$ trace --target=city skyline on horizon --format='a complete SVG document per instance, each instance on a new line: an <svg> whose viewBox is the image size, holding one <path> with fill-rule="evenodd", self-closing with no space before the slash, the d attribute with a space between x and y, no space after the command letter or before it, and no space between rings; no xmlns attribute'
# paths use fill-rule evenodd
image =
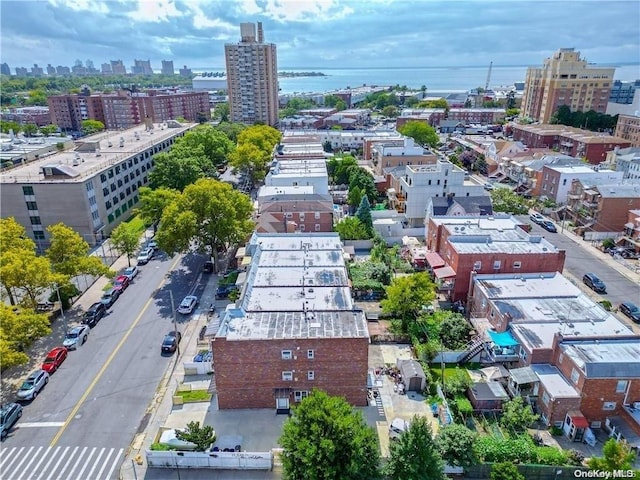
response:
<svg viewBox="0 0 640 480"><path fill-rule="evenodd" d="M591 64L638 64L640 45L637 34L640 29L640 3L633 1L595 2L589 1L551 2L546 6L527 0L506 3L488 0L446 2L427 0L411 3L388 0L197 0L186 2L180 0L128 1L84 0L42 0L18 3L11 0L2 2L0 57L11 67L73 65L76 59L92 59L98 70L101 63L123 58L123 52L138 51L131 59L151 60L154 71L160 70L161 60L173 60L177 68L185 64L196 70L213 68L223 70L224 44L239 42L238 25L245 22L262 22L266 31L265 42L277 44L280 69L392 68L485 67L494 61L494 66L523 66L538 65L560 48L576 48ZM601 35L601 25L615 25L606 36Z"/></svg>

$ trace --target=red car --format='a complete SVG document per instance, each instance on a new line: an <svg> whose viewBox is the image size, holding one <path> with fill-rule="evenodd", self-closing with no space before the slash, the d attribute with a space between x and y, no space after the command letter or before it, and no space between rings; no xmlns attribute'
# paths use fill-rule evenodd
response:
<svg viewBox="0 0 640 480"><path fill-rule="evenodd" d="M117 277L113 284L113 288L117 290L121 293L129 286L130 281L128 277L124 275L120 275L122 276Z"/></svg>
<svg viewBox="0 0 640 480"><path fill-rule="evenodd" d="M49 352L42 365L42 369L50 374L54 373L59 367L67 357L68 350L64 347L56 347Z"/></svg>

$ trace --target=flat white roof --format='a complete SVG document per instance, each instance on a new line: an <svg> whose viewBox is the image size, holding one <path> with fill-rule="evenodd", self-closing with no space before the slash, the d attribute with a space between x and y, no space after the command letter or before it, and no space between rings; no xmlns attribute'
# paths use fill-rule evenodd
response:
<svg viewBox="0 0 640 480"><path fill-rule="evenodd" d="M562 343L560 347L565 355L571 357L578 367L582 369L589 378L608 378L613 377L640 378L640 336L633 339L610 339L579 341L568 340Z"/></svg>
<svg viewBox="0 0 640 480"><path fill-rule="evenodd" d="M257 196L258 199L262 199L270 197L279 197L284 195L309 194L309 195L314 193L314 186L310 185L286 186L269 186L263 185L259 190Z"/></svg>
<svg viewBox="0 0 640 480"><path fill-rule="evenodd" d="M577 391L564 377L556 367L549 364L533 364L531 367L548 393L553 399L562 398L580 398L581 396Z"/></svg>

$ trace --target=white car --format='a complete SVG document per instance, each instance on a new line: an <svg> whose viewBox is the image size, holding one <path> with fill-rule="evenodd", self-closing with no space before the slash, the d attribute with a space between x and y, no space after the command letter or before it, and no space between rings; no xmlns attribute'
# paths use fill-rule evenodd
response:
<svg viewBox="0 0 640 480"><path fill-rule="evenodd" d="M123 275L127 277L129 279L130 283L135 277L138 274L139 270L136 266L133 266L126 268L123 273Z"/></svg>
<svg viewBox="0 0 640 480"><path fill-rule="evenodd" d="M183 314L191 314L199 302L197 296L185 296L177 310L178 313Z"/></svg>
<svg viewBox="0 0 640 480"><path fill-rule="evenodd" d="M530 214L530 220L537 224L541 224L544 220L545 222L545 217L539 213L535 212L535 213Z"/></svg>
<svg viewBox="0 0 640 480"><path fill-rule="evenodd" d="M90 330L89 326L85 325L79 325L69 330L63 342L63 346L69 349L76 349L87 341Z"/></svg>
<svg viewBox="0 0 640 480"><path fill-rule="evenodd" d="M146 248L140 252L137 258L137 261L138 265L143 265L147 263L152 259L154 252L155 251L151 248Z"/></svg>
<svg viewBox="0 0 640 480"><path fill-rule="evenodd" d="M31 373L27 379L23 383L17 393L18 399L27 401L35 399L40 391L49 382L49 373L43 370L38 370L38 371Z"/></svg>

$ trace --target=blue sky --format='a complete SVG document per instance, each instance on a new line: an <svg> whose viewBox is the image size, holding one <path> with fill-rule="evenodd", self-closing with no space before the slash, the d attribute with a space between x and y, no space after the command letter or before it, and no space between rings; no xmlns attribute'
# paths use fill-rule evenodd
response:
<svg viewBox="0 0 640 480"><path fill-rule="evenodd" d="M0 0L0 58L12 67L38 65L73 65L76 59L92 59L97 67L112 59L122 59L129 70L135 59L151 59L153 69L159 70L161 59L173 60L176 68L186 64L192 68L205 67L224 69L224 44L238 42L240 22L263 22L266 41L277 44L279 69L310 68L424 67L486 65L491 61L496 65L538 65L560 47L575 47L590 63L640 63L640 2L636 0L472 1L444 0L47 0Z"/></svg>

